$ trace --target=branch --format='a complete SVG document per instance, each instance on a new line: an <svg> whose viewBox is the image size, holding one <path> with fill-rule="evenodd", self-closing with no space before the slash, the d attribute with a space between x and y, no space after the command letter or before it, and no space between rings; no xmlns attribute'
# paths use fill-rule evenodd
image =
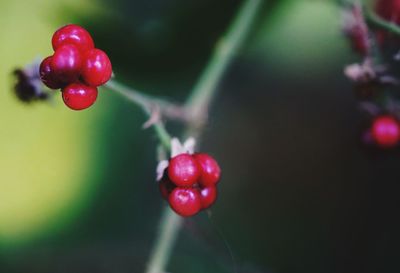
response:
<svg viewBox="0 0 400 273"><path fill-rule="evenodd" d="M110 80L103 86L121 95L141 108L149 116L150 120L156 109L160 109L163 113L167 113L178 112L182 111L180 107L165 101L144 94L139 91L133 89L125 86L119 83L114 80ZM153 127L159 140L166 150L170 150L171 137L166 130L161 120L161 116L153 121L148 125Z"/></svg>
<svg viewBox="0 0 400 273"><path fill-rule="evenodd" d="M202 126L201 124L205 123L207 118L208 109L213 98L218 84L227 68L233 60L238 50L243 43L249 32L255 16L263 1L261 0L247 0L240 9L236 17L228 29L226 33L218 42L214 50L213 54L197 82L192 91L186 103L186 105L190 112L190 119L195 121L195 126Z"/></svg>
<svg viewBox="0 0 400 273"><path fill-rule="evenodd" d="M393 22L391 22L387 21L371 11L365 10L365 16L368 23L375 26L386 30L395 34L400 35L400 27L396 24Z"/></svg>
<svg viewBox="0 0 400 273"><path fill-rule="evenodd" d="M225 37L220 40L215 49L213 55L199 79L186 103L187 113L191 121L184 135L191 135L198 139L201 135L205 125L208 111L210 104L216 93L218 84L227 68L232 61L237 51L243 43L250 30L251 23L253 22L259 8L263 2L262 0L246 0L229 29ZM171 255L172 249L178 236L179 231L183 223L183 218L174 213L170 208L165 207L159 226L159 233L154 244L146 271L146 273L163 273Z"/></svg>

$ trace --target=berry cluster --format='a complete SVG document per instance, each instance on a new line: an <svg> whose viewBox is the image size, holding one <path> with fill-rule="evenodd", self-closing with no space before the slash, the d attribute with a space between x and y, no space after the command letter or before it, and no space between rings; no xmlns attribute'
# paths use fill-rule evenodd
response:
<svg viewBox="0 0 400 273"><path fill-rule="evenodd" d="M162 179L159 184L160 191L163 197L168 200L170 207L178 214L182 216L187 217L197 214L200 210L209 208L215 201L217 197L217 189L216 185L220 179L221 171L219 166L215 159L209 155L204 153L189 154L184 153L176 156L171 159Z"/></svg>
<svg viewBox="0 0 400 273"><path fill-rule="evenodd" d="M90 107L96 100L98 92L97 87L106 83L110 78L112 74L112 68L111 63L106 53L101 50L94 47L94 43L90 34L83 28L79 26L71 24L58 29L54 34L52 38L52 45L54 50L54 54L44 59L40 66L40 77L43 83L48 87L52 89L61 89L64 103L70 108L74 110L81 110Z"/></svg>
<svg viewBox="0 0 400 273"><path fill-rule="evenodd" d="M400 126L398 121L393 117L389 115L382 115L375 118L372 123L371 130L371 134L373 139L378 146L385 148L389 148L393 147L397 145L400 139Z"/></svg>

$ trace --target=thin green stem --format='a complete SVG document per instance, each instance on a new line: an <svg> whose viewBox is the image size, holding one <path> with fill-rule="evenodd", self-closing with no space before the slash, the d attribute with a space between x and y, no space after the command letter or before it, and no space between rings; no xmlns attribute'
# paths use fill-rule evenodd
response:
<svg viewBox="0 0 400 273"><path fill-rule="evenodd" d="M194 119L198 118L200 123L205 122L206 115L208 111L208 108L214 96L218 84L227 68L233 60L237 52L243 43L249 32L255 16L263 0L247 0L240 9L238 14L228 29L225 35L218 41L213 54L193 89L186 103L187 107Z"/></svg>
<svg viewBox="0 0 400 273"><path fill-rule="evenodd" d="M178 237L180 228L183 223L183 218L179 216L169 208L167 207L163 210L163 214L160 220L159 229L159 233L154 244L154 248L151 254L146 271L146 273L164 273L170 257L174 245Z"/></svg>
<svg viewBox="0 0 400 273"><path fill-rule="evenodd" d="M386 30L395 34L400 35L400 27L396 24L392 22L387 21L376 14L374 12L365 10L365 15L367 22L375 26Z"/></svg>
<svg viewBox="0 0 400 273"><path fill-rule="evenodd" d="M258 10L263 1L261 0L247 0L240 9L237 16L228 30L226 35L219 41L209 62L200 77L185 105L189 115L191 115L191 121L184 135L186 136L190 134L198 139L202 132L205 125L205 118L213 98L216 94L218 84L227 68L232 61L237 51L243 43L250 30L251 24L254 20ZM165 208L159 226L159 233L155 241L153 249L150 256L146 273L164 273L172 252L173 246L179 234L179 231L183 223L182 218L178 216L168 208Z"/></svg>
<svg viewBox="0 0 400 273"><path fill-rule="evenodd" d="M125 86L121 84L114 80L111 80L105 84L105 87L121 95L138 106L150 117L151 117L153 109L156 105L160 107L166 107L171 105L166 102L150 96L146 95L139 91ZM153 129L154 129L156 134L164 148L169 151L171 147L171 137L166 130L163 123L161 121L157 121L152 124Z"/></svg>

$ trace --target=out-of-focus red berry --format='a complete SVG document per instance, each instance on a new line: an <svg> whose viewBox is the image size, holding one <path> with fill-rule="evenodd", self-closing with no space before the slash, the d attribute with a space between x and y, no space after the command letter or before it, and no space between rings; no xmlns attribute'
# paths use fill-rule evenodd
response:
<svg viewBox="0 0 400 273"><path fill-rule="evenodd" d="M375 6L375 10L376 14L387 21L394 22L392 23L400 24L400 0L377 0Z"/></svg>
<svg viewBox="0 0 400 273"><path fill-rule="evenodd" d="M378 117L373 121L371 130L372 136L374 140L378 145L382 147L389 148L397 145L400 138L400 129L398 121L394 118L390 116L387 115Z"/></svg>

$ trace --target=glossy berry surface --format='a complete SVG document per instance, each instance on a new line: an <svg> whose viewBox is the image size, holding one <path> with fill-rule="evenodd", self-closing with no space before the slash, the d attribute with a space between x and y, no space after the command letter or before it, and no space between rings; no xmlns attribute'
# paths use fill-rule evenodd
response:
<svg viewBox="0 0 400 273"><path fill-rule="evenodd" d="M52 58L50 55L49 57L45 58L40 65L39 72L40 77L43 83L48 87L52 89L58 89L62 87L63 83L59 81L55 74L50 65Z"/></svg>
<svg viewBox="0 0 400 273"><path fill-rule="evenodd" d="M159 183L159 189L161 194L164 199L168 199L168 198L170 194L176 187L169 179L167 176L164 176Z"/></svg>
<svg viewBox="0 0 400 273"><path fill-rule="evenodd" d="M94 48L94 43L92 38L90 34L83 28L77 25L72 24L62 27L55 32L52 38L52 46L55 51L59 49L62 46L67 44L74 45L83 53L88 50Z"/></svg>
<svg viewBox="0 0 400 273"><path fill-rule="evenodd" d="M196 183L200 175L200 171L199 166L196 160L191 155L187 154L179 154L170 160L168 168L168 175L170 179L175 185L183 187L189 187Z"/></svg>
<svg viewBox="0 0 400 273"><path fill-rule="evenodd" d="M51 60L50 65L55 74L62 82L66 82L70 83L76 81L79 77L82 64L82 59L81 55L79 51L75 46L71 45L64 45L57 49L57 50L54 54Z"/></svg>
<svg viewBox="0 0 400 273"><path fill-rule="evenodd" d="M390 116L380 116L374 120L372 126L371 130L372 136L375 141L379 146L384 147L391 147L396 146L400 138L400 129L399 124L396 119Z"/></svg>
<svg viewBox="0 0 400 273"><path fill-rule="evenodd" d="M203 186L207 186L214 185L219 181L221 174L221 170L218 164L214 158L207 154L203 153L198 153L193 155L193 156L198 163L199 164L201 173L199 179L199 183Z"/></svg>
<svg viewBox="0 0 400 273"><path fill-rule="evenodd" d="M200 195L198 190L193 188L180 188L178 187L173 190L169 196L169 203L171 208L178 214L185 217L193 216L199 212L202 206L201 204Z"/></svg>
<svg viewBox="0 0 400 273"><path fill-rule="evenodd" d="M208 208L216 201L217 197L217 188L214 186L206 186L208 187L201 188L199 189L200 193L200 199L202 207L202 209L206 209Z"/></svg>
<svg viewBox="0 0 400 273"><path fill-rule="evenodd" d="M85 83L92 86L99 86L105 84L110 78L112 74L112 66L110 61L106 53L99 49L91 49L84 54L84 60L82 66L82 78Z"/></svg>
<svg viewBox="0 0 400 273"><path fill-rule="evenodd" d="M80 110L85 109L89 107L96 101L98 92L96 87L87 86L83 84L78 83L74 83L65 87L62 91L62 95L64 103L70 108L74 110Z"/></svg>

